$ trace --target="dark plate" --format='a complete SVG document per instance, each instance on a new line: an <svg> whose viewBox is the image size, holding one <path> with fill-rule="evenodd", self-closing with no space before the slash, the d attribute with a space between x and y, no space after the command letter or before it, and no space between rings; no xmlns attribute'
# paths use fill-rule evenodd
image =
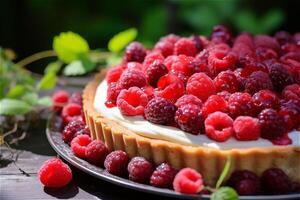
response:
<svg viewBox="0 0 300 200"><path fill-rule="evenodd" d="M108 182L124 187L149 193L171 197L185 199L209 199L209 195L187 195L179 193L169 189L162 189L143 184L136 183L127 179L112 175L107 172L103 169L90 164L87 162L75 156L68 145L64 143L61 137L60 128L61 120L58 116L53 116L49 119L46 132L48 140L50 144L57 153L64 159L72 165L77 168L95 177ZM289 194L291 195L261 196L243 196L239 198L242 200L255 200L259 199L264 200L290 199L300 199L300 194Z"/></svg>

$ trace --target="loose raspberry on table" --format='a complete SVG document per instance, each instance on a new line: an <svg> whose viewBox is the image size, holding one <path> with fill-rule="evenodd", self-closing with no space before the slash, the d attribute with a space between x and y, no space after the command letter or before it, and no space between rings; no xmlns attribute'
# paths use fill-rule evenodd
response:
<svg viewBox="0 0 300 200"><path fill-rule="evenodd" d="M164 56L160 53L162 52L157 51L153 51L151 52L150 52L147 54L143 63L144 69L145 71L153 62L157 61L164 62Z"/></svg>
<svg viewBox="0 0 300 200"><path fill-rule="evenodd" d="M229 98L228 103L228 107L229 113L232 118L235 118L242 115L253 116L254 116L256 112L254 103L253 102L251 95L247 93L235 92L237 93L233 93Z"/></svg>
<svg viewBox="0 0 300 200"><path fill-rule="evenodd" d="M269 75L271 79L273 86L276 91L280 92L288 85L292 84L292 78L290 74L289 74L287 70L283 65L279 64L274 64L270 66Z"/></svg>
<svg viewBox="0 0 300 200"><path fill-rule="evenodd" d="M205 123L205 128L206 134L209 138L218 142L223 142L229 139L233 134L233 120L226 114L218 111L208 115L208 116L205 120L204 125Z"/></svg>
<svg viewBox="0 0 300 200"><path fill-rule="evenodd" d="M65 143L70 143L76 134L76 133L80 131L86 127L85 123L81 120L75 120L70 122L69 122L64 128L62 132L62 138Z"/></svg>
<svg viewBox="0 0 300 200"><path fill-rule="evenodd" d="M255 195L260 193L260 181L258 176L254 173L248 170L239 170L234 172L233 172L227 182L228 185L232 187L237 191L239 195Z"/></svg>
<svg viewBox="0 0 300 200"><path fill-rule="evenodd" d="M230 32L229 28L223 25L216 25L218 26L214 26L212 32L211 36L211 40L214 42L223 43L231 44L232 40L232 36Z"/></svg>
<svg viewBox="0 0 300 200"><path fill-rule="evenodd" d="M295 100L291 99L293 100L283 101L282 103L279 111L279 115L283 118L285 123L284 123L287 130L290 130L298 127L296 126L300 124L300 100Z"/></svg>
<svg viewBox="0 0 300 200"><path fill-rule="evenodd" d="M184 168L180 170L175 177L173 183L173 187L176 192L178 192L188 194L196 194L203 190L204 186L203 179L202 175L193 169L189 168Z"/></svg>
<svg viewBox="0 0 300 200"><path fill-rule="evenodd" d="M65 104L68 103L69 97L69 93L65 91L61 90L62 91L55 92L52 97L53 109L54 111L58 113L61 112L62 109Z"/></svg>
<svg viewBox="0 0 300 200"><path fill-rule="evenodd" d="M206 101L207 98L212 95L216 93L216 89L214 84L211 78L209 77L204 73L200 72L201 73L196 73L191 76L188 80L186 88L188 94L191 94L196 96L203 101Z"/></svg>
<svg viewBox="0 0 300 200"><path fill-rule="evenodd" d="M240 116L236 118L233 123L234 135L237 140L247 141L251 140L255 140L259 139L260 135L260 125L257 118L253 118L248 116Z"/></svg>
<svg viewBox="0 0 300 200"><path fill-rule="evenodd" d="M120 66L113 67L110 69L108 71L106 75L106 79L108 84L110 84L114 82L117 82L122 74L124 70L124 66L122 65L118 65Z"/></svg>
<svg viewBox="0 0 300 200"><path fill-rule="evenodd" d="M285 127L283 126L284 122L283 118L278 114L276 110L272 109L266 109L262 111L261 111L259 115L258 116L259 123L261 127L261 137L265 138L266 139L274 139L283 136L285 132Z"/></svg>
<svg viewBox="0 0 300 200"><path fill-rule="evenodd" d="M151 86L156 87L157 85L158 80L164 75L168 73L168 69L167 68L161 61L157 60L158 61L154 61L146 70L146 75L147 81Z"/></svg>
<svg viewBox="0 0 300 200"><path fill-rule="evenodd" d="M146 50L142 44L138 42L132 42L126 47L125 52L125 58L127 62L129 62L133 61L142 63L143 62L146 55Z"/></svg>
<svg viewBox="0 0 300 200"><path fill-rule="evenodd" d="M205 119L210 113L212 113L218 111L224 112L228 112L228 106L226 101L221 96L217 95L211 95L205 102L203 105L202 109L202 113Z"/></svg>
<svg viewBox="0 0 300 200"><path fill-rule="evenodd" d="M215 76L214 82L217 92L226 91L231 92L229 93L237 92L239 89L240 88L239 83L236 76L235 75L233 71L227 70L228 71L224 71L218 74L216 78Z"/></svg>
<svg viewBox="0 0 300 200"><path fill-rule="evenodd" d="M198 106L194 104L187 104L178 108L175 115L175 121L178 125L181 130L197 135L200 134L203 129L203 123L204 119L201 113L201 108Z"/></svg>
<svg viewBox="0 0 300 200"><path fill-rule="evenodd" d="M61 115L65 124L68 124L71 120L72 122L73 117L82 115L82 106L75 103L71 103L67 104L67 105L63 107Z"/></svg>
<svg viewBox="0 0 300 200"><path fill-rule="evenodd" d="M176 106L167 100L163 98L159 97L155 97L151 100L150 100L145 108L144 114L145 112L145 118L149 121L153 123L167 125L171 124L174 122L174 118L176 110L177 109Z"/></svg>
<svg viewBox="0 0 300 200"><path fill-rule="evenodd" d="M191 56L195 57L198 52L198 49L197 49L194 41L189 38L181 38L175 43L174 48L174 54L179 55L184 54L182 55Z"/></svg>
<svg viewBox="0 0 300 200"><path fill-rule="evenodd" d="M280 107L280 100L278 96L273 92L269 90L261 90L253 95L253 102L254 104L257 108L259 112L267 108L272 108L276 110Z"/></svg>
<svg viewBox="0 0 300 200"><path fill-rule="evenodd" d="M179 108L182 106L186 105L187 104L192 104L196 105L200 107L202 107L202 101L200 99L193 95L192 95L187 94L182 96L176 101L175 105Z"/></svg>
<svg viewBox="0 0 300 200"><path fill-rule="evenodd" d="M82 92L74 92L71 96L69 100L69 103L74 103L82 106Z"/></svg>
<svg viewBox="0 0 300 200"><path fill-rule="evenodd" d="M132 70L128 69L124 71L120 78L119 83L121 87L125 89L129 89L131 87L136 86L140 88L146 85L146 83L147 83L145 74L141 71L137 70Z"/></svg>
<svg viewBox="0 0 300 200"><path fill-rule="evenodd" d="M107 148L104 143L100 140L93 140L86 146L85 157L87 161L98 166L103 166L104 161L109 152Z"/></svg>
<svg viewBox="0 0 300 200"><path fill-rule="evenodd" d="M119 94L123 88L116 82L112 82L114 83L109 84L107 90L107 98L105 104L108 107L114 107L116 104L117 98Z"/></svg>
<svg viewBox="0 0 300 200"><path fill-rule="evenodd" d="M293 85L286 86L282 92L282 97L283 95L284 99L290 100L294 99L292 100L299 100L300 102L300 85L298 84L291 84Z"/></svg>
<svg viewBox="0 0 300 200"><path fill-rule="evenodd" d="M74 154L75 155L80 158L84 158L83 159L87 158L86 155L87 147L92 141L90 137L91 136L85 135L78 135L78 136L74 138L71 142L71 149Z"/></svg>
<svg viewBox="0 0 300 200"><path fill-rule="evenodd" d="M268 74L264 72L260 71L255 71L257 72L253 72L246 80L245 85L245 91L251 94L253 94L261 90L265 89L272 90L273 88L273 86Z"/></svg>
<svg viewBox="0 0 300 200"><path fill-rule="evenodd" d="M107 155L104 162L104 166L106 170L107 171L112 174L119 176L122 176L126 174L127 170L127 166L129 162L129 158L126 152L125 152L121 150L116 150Z"/></svg>
<svg viewBox="0 0 300 200"><path fill-rule="evenodd" d="M72 172L70 168L67 164L63 163L63 161L57 158L53 158L44 162L40 169L39 168L38 174L40 181L45 187L54 188L60 188L66 186L72 179Z"/></svg>
<svg viewBox="0 0 300 200"><path fill-rule="evenodd" d="M149 183L150 178L154 170L153 164L147 160L143 157L136 157L132 158L128 165L127 169L129 173L129 179L136 182L143 183Z"/></svg>
<svg viewBox="0 0 300 200"><path fill-rule="evenodd" d="M117 101L117 105L122 114L129 116L142 115L144 112L144 108L147 104L148 102L148 98L147 96L140 88L136 87L130 87L128 90L124 89L122 90L118 96Z"/></svg>
<svg viewBox="0 0 300 200"><path fill-rule="evenodd" d="M164 188L171 188L172 186L172 184L176 174L177 174L177 170L167 163L163 163L159 165L152 174L150 178L150 185L157 187Z"/></svg>
<svg viewBox="0 0 300 200"><path fill-rule="evenodd" d="M172 42L166 41L160 41L156 43L154 47L154 50L157 50L161 52L164 57L166 57L173 54L174 50L174 44Z"/></svg>

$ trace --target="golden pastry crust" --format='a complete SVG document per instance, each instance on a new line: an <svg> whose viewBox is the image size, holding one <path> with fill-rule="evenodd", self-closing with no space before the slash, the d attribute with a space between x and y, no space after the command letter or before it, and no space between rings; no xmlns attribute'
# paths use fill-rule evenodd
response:
<svg viewBox="0 0 300 200"><path fill-rule="evenodd" d="M157 139L148 138L137 134L129 130L122 126L116 121L108 119L94 109L94 99L97 88L99 84L105 77L105 71L101 71L86 87L83 93L83 108L87 123L91 131L91 135L92 139L99 139L104 141L110 151L115 150L123 150L127 152L130 157L138 156L142 156L152 161L157 164L164 162L168 162L173 166L178 169L186 167L190 167L199 171L204 177L205 183L212 186L215 184L222 170L228 155L232 156L232 161L231 172L240 169L248 169L260 175L265 170L272 167L278 167L285 171L292 180L300 182L300 147L284 146L278 146L261 148L257 147L246 149L221 150L199 146L199 147L184 145Z"/></svg>

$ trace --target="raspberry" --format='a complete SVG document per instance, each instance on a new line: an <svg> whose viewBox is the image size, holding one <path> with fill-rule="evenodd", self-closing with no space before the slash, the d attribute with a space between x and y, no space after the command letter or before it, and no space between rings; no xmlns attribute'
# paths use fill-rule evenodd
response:
<svg viewBox="0 0 300 200"><path fill-rule="evenodd" d="M63 107L62 114L61 113L64 123L67 124L71 121L72 121L73 117L78 116L80 116L82 113L82 106L74 103L71 103L67 104L67 105Z"/></svg>
<svg viewBox="0 0 300 200"><path fill-rule="evenodd" d="M127 64L127 68L128 70L132 70L143 71L143 65L141 63L135 62L128 62Z"/></svg>
<svg viewBox="0 0 300 200"><path fill-rule="evenodd" d="M257 186L258 182L257 181L249 180L243 180L241 181L235 185L234 189L236 190L239 195L255 195L259 193L259 187Z"/></svg>
<svg viewBox="0 0 300 200"><path fill-rule="evenodd" d="M204 123L205 124L205 128L206 134L209 138L214 140L218 142L223 142L229 139L233 133L233 120L226 114L218 111L209 115L206 119Z"/></svg>
<svg viewBox="0 0 300 200"><path fill-rule="evenodd" d="M175 120L179 127L184 131L197 135L200 133L203 127L203 118L201 114L201 110L200 107L194 104L187 104L180 107L179 108L176 112L175 116Z"/></svg>
<svg viewBox="0 0 300 200"><path fill-rule="evenodd" d="M67 164L63 163L61 159L56 158L52 158L44 162L40 169L39 168L38 174L40 181L45 187L54 188L58 188L66 186L72 179L72 172L70 168Z"/></svg>
<svg viewBox="0 0 300 200"><path fill-rule="evenodd" d="M127 62L129 62L133 61L142 63L146 55L146 50L141 43L137 42L132 42L126 47L125 52L125 58Z"/></svg>
<svg viewBox="0 0 300 200"><path fill-rule="evenodd" d="M278 55L275 50L271 49L272 48L262 47L257 47L255 50L256 56L258 61L264 61L271 60L275 59L274 60L278 59Z"/></svg>
<svg viewBox="0 0 300 200"><path fill-rule="evenodd" d="M232 174L228 180L227 184L232 187L237 191L239 195L255 195L259 193L260 191L260 181L257 175L254 173L250 171L246 170L239 170L232 173Z"/></svg>
<svg viewBox="0 0 300 200"><path fill-rule="evenodd" d="M256 37L255 35L254 41L255 47L263 47L272 49L277 52L279 52L280 48L280 47L277 41L273 38L267 35L257 35Z"/></svg>
<svg viewBox="0 0 300 200"><path fill-rule="evenodd" d="M228 101L230 97L231 93L230 93L227 91L221 91L223 92L218 92L217 95L221 97L226 101Z"/></svg>
<svg viewBox="0 0 300 200"><path fill-rule="evenodd" d="M74 103L82 106L82 92L74 92L71 96L69 100L69 103Z"/></svg>
<svg viewBox="0 0 300 200"><path fill-rule="evenodd" d="M119 176L125 175L127 171L127 167L129 160L129 158L126 152L119 150L115 151L114 151L107 155L104 162L104 166L107 171L112 174Z"/></svg>
<svg viewBox="0 0 300 200"><path fill-rule="evenodd" d="M211 36L211 39L213 42L224 43L230 44L231 42L232 37L231 36L230 30L226 26L222 25L218 25L214 27L213 28Z"/></svg>
<svg viewBox="0 0 300 200"><path fill-rule="evenodd" d="M202 175L193 169L189 168L184 168L180 170L175 177L173 183L173 187L176 192L178 192L188 194L196 194L198 193L204 188Z"/></svg>
<svg viewBox="0 0 300 200"><path fill-rule="evenodd" d="M147 69L154 61L158 61L163 62L164 60L164 56L158 51L154 51L149 53L148 53L143 63L144 69Z"/></svg>
<svg viewBox="0 0 300 200"><path fill-rule="evenodd" d="M236 76L235 75L233 71L227 70L228 71L224 71L218 74L216 78L214 79L214 83L217 91L220 92L225 90L231 93L236 92L239 90L239 83Z"/></svg>
<svg viewBox="0 0 300 200"><path fill-rule="evenodd" d="M215 74L216 74L222 71L227 70L233 67L236 61L236 54L233 52L227 52L222 50L214 49L211 51L210 52L208 58L208 64L210 65L212 73Z"/></svg>
<svg viewBox="0 0 300 200"><path fill-rule="evenodd" d="M253 102L251 95L247 93L235 92L237 93L234 93L229 97L228 104L229 113L232 118L235 118L241 115L254 116L256 112L254 103Z"/></svg>
<svg viewBox="0 0 300 200"><path fill-rule="evenodd" d="M200 107L202 107L202 101L200 99L193 95L184 95L182 96L178 99L177 100L175 104L178 108L187 104L192 104L196 105Z"/></svg>
<svg viewBox="0 0 300 200"><path fill-rule="evenodd" d="M203 101L204 101L211 95L216 93L216 89L212 80L204 73L196 73L192 75L188 80L186 88L188 94L191 94L196 96Z"/></svg>
<svg viewBox="0 0 300 200"><path fill-rule="evenodd" d="M143 183L148 183L151 176L154 170L153 167L152 163L142 157L136 157L132 158L128 165L127 169L129 173L129 179L136 182Z"/></svg>
<svg viewBox="0 0 300 200"><path fill-rule="evenodd" d="M121 87L125 89L129 89L131 87L136 86L141 88L142 87L146 85L146 78L143 72L142 72L138 70L125 70L121 76L119 82Z"/></svg>
<svg viewBox="0 0 300 200"><path fill-rule="evenodd" d="M169 56L164 62L164 63L169 70L169 71L177 73L181 73L187 76L190 76L191 74L191 68L190 66L193 61L193 57L191 57L184 55L179 55L177 56Z"/></svg>
<svg viewBox="0 0 300 200"><path fill-rule="evenodd" d="M253 72L246 80L245 87L245 91L251 94L253 94L261 90L265 89L272 90L273 88L272 83L267 73L260 71L255 71L257 72Z"/></svg>
<svg viewBox="0 0 300 200"><path fill-rule="evenodd" d="M169 35L162 37L161 37L159 41L165 41L170 42L174 44L180 39L180 37L174 34L169 34Z"/></svg>
<svg viewBox="0 0 300 200"><path fill-rule="evenodd" d="M226 112L227 112L228 106L227 107L227 103L221 96L215 95L211 95L205 102L203 105L202 109L202 113L205 119L210 113L212 113L217 111Z"/></svg>
<svg viewBox="0 0 300 200"><path fill-rule="evenodd" d="M234 134L235 132L235 138L238 140L246 141L251 140L255 140L259 139L260 135L260 126L258 122L258 119L247 116L240 116L236 118L233 124Z"/></svg>
<svg viewBox="0 0 300 200"><path fill-rule="evenodd" d="M177 174L177 170L173 168L173 167L166 163L163 163L159 165L152 174L150 178L150 185L157 187L164 188L171 188L172 186L172 184L176 174Z"/></svg>
<svg viewBox="0 0 300 200"><path fill-rule="evenodd" d="M274 36L277 41L281 46L287 43L291 43L293 40L292 36L287 32L285 31L278 31L280 32L276 32Z"/></svg>
<svg viewBox="0 0 300 200"><path fill-rule="evenodd" d="M194 41L188 38L181 38L175 43L174 48L174 54L179 55L184 54L182 55L190 56L194 56L198 53L198 49L197 49L195 44Z"/></svg>
<svg viewBox="0 0 300 200"><path fill-rule="evenodd" d="M284 123L284 121L282 117L273 109L265 109L258 115L259 123L261 127L261 137L265 138L266 139L274 139L283 136L284 134L285 129L283 125Z"/></svg>
<svg viewBox="0 0 300 200"><path fill-rule="evenodd" d="M271 64L269 75L270 77L275 90L279 92L280 92L288 85L292 83L292 78L284 66L280 64L273 64L272 66Z"/></svg>
<svg viewBox="0 0 300 200"><path fill-rule="evenodd" d="M147 96L149 101L150 100L154 97L154 88L148 85L144 87L143 86L142 90Z"/></svg>
<svg viewBox="0 0 300 200"><path fill-rule="evenodd" d="M280 100L278 96L273 92L269 90L261 90L253 95L253 101L254 105L258 108L258 111L261 111L267 108L269 108L278 109L280 105Z"/></svg>
<svg viewBox="0 0 300 200"><path fill-rule="evenodd" d="M62 132L62 138L65 143L70 143L74 137L76 133L80 131L85 128L86 125L85 124L82 120L76 120L69 122L64 128Z"/></svg>
<svg viewBox="0 0 300 200"><path fill-rule="evenodd" d="M283 117L285 124L286 128L289 130L291 130L293 128L297 128L297 124L298 126L300 123L300 100L288 100L290 101L283 102L281 106L279 111L279 115Z"/></svg>
<svg viewBox="0 0 300 200"><path fill-rule="evenodd" d="M161 61L157 60L158 61L154 61L146 70L146 77L148 82L151 86L156 87L156 85L159 79L164 75L168 73L168 69L167 68Z"/></svg>
<svg viewBox="0 0 300 200"><path fill-rule="evenodd" d="M157 43L156 44L154 48L154 50L159 50L162 54L165 58L166 57L173 54L174 48L174 44L168 41L160 41Z"/></svg>
<svg viewBox="0 0 300 200"><path fill-rule="evenodd" d="M163 98L159 97L156 97L151 100L150 100L145 108L144 114L145 112L145 118L149 121L153 123L167 125L167 124L171 124L174 122L174 118L176 110L177 109L176 106L167 100Z"/></svg>
<svg viewBox="0 0 300 200"><path fill-rule="evenodd" d="M89 145L92 141L90 137L91 136L85 135L78 135L78 136L74 138L71 142L71 147L72 151L77 157L85 159L86 157L87 159L86 154L88 143Z"/></svg>
<svg viewBox="0 0 300 200"><path fill-rule="evenodd" d="M292 183L288 176L287 176L285 172L278 168L272 168L263 172L261 179L262 186L265 192L266 192L269 194L286 194L292 192L293 186L292 188Z"/></svg>
<svg viewBox="0 0 300 200"><path fill-rule="evenodd" d="M89 143L86 147L85 156L87 161L98 166L103 166L103 165L105 158L108 154L108 150L104 143L100 140L93 140L93 141Z"/></svg>
<svg viewBox="0 0 300 200"><path fill-rule="evenodd" d="M118 83L112 82L114 83L109 84L107 90L107 98L105 104L108 107L114 107L116 104L117 98L122 89L122 88Z"/></svg>
<svg viewBox="0 0 300 200"><path fill-rule="evenodd" d="M141 115L144 113L144 107L147 105L148 101L147 95L139 88L137 87L130 87L128 90L124 89L122 90L118 96L117 101L117 105L120 110L122 114L130 116Z"/></svg>
<svg viewBox="0 0 300 200"><path fill-rule="evenodd" d="M114 82L117 82L122 74L124 70L124 68L121 64L120 66L114 67L108 70L106 77L107 83L110 84Z"/></svg>
<svg viewBox="0 0 300 200"><path fill-rule="evenodd" d="M84 128L83 128L79 130L74 134L73 138L78 136L79 135L85 134L89 136L90 136L90 130L88 126L86 125L85 124Z"/></svg>
<svg viewBox="0 0 300 200"><path fill-rule="evenodd" d="M204 47L204 44L203 46L202 41L200 37L194 34L192 37L193 42L194 42L196 47L198 51L202 51Z"/></svg>
<svg viewBox="0 0 300 200"><path fill-rule="evenodd" d="M69 93L65 91L61 90L62 91L59 91L53 94L52 99L53 106L53 110L58 113L61 112L61 111L63 107L68 101L69 97Z"/></svg>

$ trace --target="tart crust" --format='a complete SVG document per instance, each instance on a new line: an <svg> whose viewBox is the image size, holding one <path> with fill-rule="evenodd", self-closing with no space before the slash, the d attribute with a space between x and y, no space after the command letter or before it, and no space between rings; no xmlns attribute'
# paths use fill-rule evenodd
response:
<svg viewBox="0 0 300 200"><path fill-rule="evenodd" d="M83 94L83 108L87 123L90 129L92 139L99 139L104 141L109 150L123 150L127 152L130 157L141 156L153 161L156 165L164 162L168 162L174 167L178 169L186 167L190 167L197 170L204 176L204 180L207 185L214 186L223 168L228 155L232 156L232 164L230 169L230 173L236 170L247 169L253 171L259 175L265 170L272 167L277 167L285 171L290 178L294 181L300 182L300 147L290 146L278 146L259 148L261 147L255 147L247 149L241 149L221 150L199 146L199 147L184 145L172 142L140 136L134 132L129 130L122 126L116 121L106 118L94 109L94 99L97 88L99 84L105 77L106 71L104 70L96 75L94 79L85 87Z"/></svg>

